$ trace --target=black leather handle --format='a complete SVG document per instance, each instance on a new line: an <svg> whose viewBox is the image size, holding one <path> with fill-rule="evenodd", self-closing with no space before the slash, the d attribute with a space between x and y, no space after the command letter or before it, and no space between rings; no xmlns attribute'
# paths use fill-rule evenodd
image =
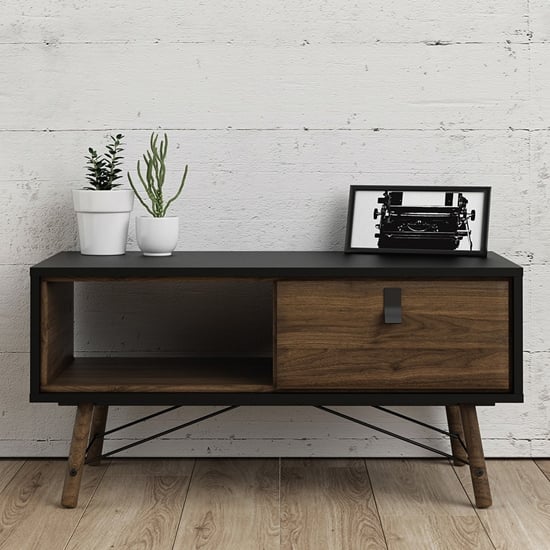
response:
<svg viewBox="0 0 550 550"><path fill-rule="evenodd" d="M398 324L402 322L401 299L401 288L384 288L384 322L387 324Z"/></svg>

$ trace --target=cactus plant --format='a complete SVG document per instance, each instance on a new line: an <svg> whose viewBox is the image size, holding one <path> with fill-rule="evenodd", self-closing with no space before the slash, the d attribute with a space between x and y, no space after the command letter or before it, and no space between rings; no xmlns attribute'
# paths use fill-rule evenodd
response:
<svg viewBox="0 0 550 550"><path fill-rule="evenodd" d="M139 201L144 206L151 216L158 218L165 217L169 207L179 196L184 186L188 170L188 165L186 165L180 185L177 191L173 197L165 202L164 193L164 186L166 171L165 159L166 159L168 144L168 138L165 133L163 138L158 144L158 135L153 132L150 138L150 149L142 156L146 167L145 178L141 170L140 161L137 162L137 173L149 201L150 201L150 206L137 190L132 180L130 173L128 173L128 178L130 185Z"/></svg>

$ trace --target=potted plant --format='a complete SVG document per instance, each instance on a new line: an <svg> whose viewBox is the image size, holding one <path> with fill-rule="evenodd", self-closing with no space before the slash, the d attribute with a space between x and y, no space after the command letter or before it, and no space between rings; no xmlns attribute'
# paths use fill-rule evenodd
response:
<svg viewBox="0 0 550 550"><path fill-rule="evenodd" d="M98 155L97 151L90 147L87 155L88 186L83 189L73 190L73 202L77 217L81 253L85 255L120 255L125 254L127 241L130 213L133 207L133 193L131 189L116 189L122 184L114 182L121 178L121 171L119 167L122 160L122 134L111 136L104 155Z"/></svg>
<svg viewBox="0 0 550 550"><path fill-rule="evenodd" d="M169 200L165 200L164 193L164 187L166 171L166 159L168 143L168 137L164 133L164 139L158 140L159 135L152 132L150 140L150 148L143 156L146 168L144 177L141 170L140 161L137 162L137 173L146 195L145 200L137 190L129 172L128 177L130 185L138 199L151 216L136 217L136 233L138 246L145 256L170 256L176 247L179 233L179 218L174 216L166 216L168 208L179 196L184 186L188 170L188 165L185 166L181 182L177 191Z"/></svg>

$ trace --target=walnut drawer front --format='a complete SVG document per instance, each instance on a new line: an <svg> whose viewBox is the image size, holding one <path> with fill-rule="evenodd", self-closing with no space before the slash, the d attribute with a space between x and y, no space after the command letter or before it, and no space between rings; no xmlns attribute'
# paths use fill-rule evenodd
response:
<svg viewBox="0 0 550 550"><path fill-rule="evenodd" d="M384 391L510 391L510 283L507 279L453 280L373 280L278 281L277 286L276 337L276 385L278 389ZM401 288L402 321L398 324L384 324L384 288Z"/></svg>

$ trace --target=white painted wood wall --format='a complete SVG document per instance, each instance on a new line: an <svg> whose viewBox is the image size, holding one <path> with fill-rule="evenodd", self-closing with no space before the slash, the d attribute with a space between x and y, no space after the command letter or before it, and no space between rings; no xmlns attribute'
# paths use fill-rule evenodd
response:
<svg viewBox="0 0 550 550"><path fill-rule="evenodd" d="M0 456L58 456L66 453L74 412L71 408L28 403L29 353L29 266L60 250L76 248L77 236L69 189L83 185L83 155L89 145L100 147L109 133L121 131L127 136L127 167L133 167L152 129L167 129L172 140L168 163L174 178L185 161L190 163L189 183L175 211L181 216L180 249L340 250L343 246L347 195L350 183L492 185L490 248L525 266L525 404L500 405L479 410L488 456L549 456L550 340L550 196L550 5L547 0L360 0L186 0L92 0L2 0L0 12ZM244 455L419 456L419 451L307 408L243 409L136 450L134 455ZM359 408L353 413L427 442L432 434ZM208 410L204 406L152 422L152 429L160 429ZM421 418L444 426L442 411L428 407L413 411ZM143 410L114 409L112 423L127 421ZM79 299L96 307L102 300L82 292ZM138 426L127 434L128 439L147 433Z"/></svg>

